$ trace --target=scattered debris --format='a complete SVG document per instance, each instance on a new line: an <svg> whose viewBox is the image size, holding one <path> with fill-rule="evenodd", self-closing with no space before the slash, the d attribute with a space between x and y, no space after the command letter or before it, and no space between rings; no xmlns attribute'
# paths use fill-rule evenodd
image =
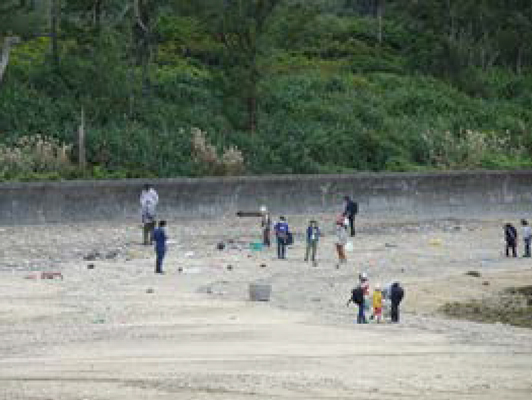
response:
<svg viewBox="0 0 532 400"><path fill-rule="evenodd" d="M94 269L95 267L96 266L92 263L91 263L87 265L87 269Z"/></svg>
<svg viewBox="0 0 532 400"><path fill-rule="evenodd" d="M251 250L254 251L262 251L263 247L263 243L259 242L253 242L249 244Z"/></svg>
<svg viewBox="0 0 532 400"><path fill-rule="evenodd" d="M263 263L264 264L260 264L260 268L266 268L267 266L267 265Z"/></svg>
<svg viewBox="0 0 532 400"><path fill-rule="evenodd" d="M321 302L321 298L317 297L314 297L310 299L312 300L310 301L315 302Z"/></svg>
<svg viewBox="0 0 532 400"><path fill-rule="evenodd" d="M229 271L232 271L233 270L233 266L231 265L227 265L226 269Z"/></svg>
<svg viewBox="0 0 532 400"><path fill-rule="evenodd" d="M182 273L183 272L183 268L182 267L178 267L178 273Z"/></svg>
<svg viewBox="0 0 532 400"><path fill-rule="evenodd" d="M102 258L102 256L100 252L93 250L84 256L83 259L87 261L94 261Z"/></svg>
<svg viewBox="0 0 532 400"><path fill-rule="evenodd" d="M41 272L41 279L51 279L60 278L62 281L64 278L61 272L43 272L45 271Z"/></svg>
<svg viewBox="0 0 532 400"><path fill-rule="evenodd" d="M195 291L198 293L212 294L213 292L212 287L209 285L205 286L201 286Z"/></svg>
<svg viewBox="0 0 532 400"><path fill-rule="evenodd" d="M112 250L106 253L108 254L105 255L105 259L114 259L118 257L120 253L119 252L118 250Z"/></svg>
<svg viewBox="0 0 532 400"><path fill-rule="evenodd" d="M483 281L482 285L487 286L491 285L490 284L489 281Z"/></svg>
<svg viewBox="0 0 532 400"><path fill-rule="evenodd" d="M154 289L153 288L149 288L145 291L147 292L145 293L152 294L154 293Z"/></svg>
<svg viewBox="0 0 532 400"><path fill-rule="evenodd" d="M251 301L270 301L271 292L272 288L270 284L260 283L251 283L249 286L249 295Z"/></svg>
<svg viewBox="0 0 532 400"><path fill-rule="evenodd" d="M390 248L397 248L398 246L398 245L390 243L385 243L385 247Z"/></svg>
<svg viewBox="0 0 532 400"><path fill-rule="evenodd" d="M224 242L219 242L216 247L218 251L219 249L220 251L225 249L226 246Z"/></svg>
<svg viewBox="0 0 532 400"><path fill-rule="evenodd" d="M469 276L479 278L481 277L481 273L477 271L469 271L464 274L467 276Z"/></svg>

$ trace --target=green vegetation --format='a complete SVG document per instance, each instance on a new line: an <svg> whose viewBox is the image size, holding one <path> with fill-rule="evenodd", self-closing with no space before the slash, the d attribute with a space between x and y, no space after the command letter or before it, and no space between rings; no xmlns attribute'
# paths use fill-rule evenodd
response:
<svg viewBox="0 0 532 400"><path fill-rule="evenodd" d="M532 286L523 286L525 287L509 288L488 298L477 300L474 299L466 302L454 302L445 304L441 309L443 313L452 318L463 319L479 322L488 323L503 323L523 327L532 328Z"/></svg>
<svg viewBox="0 0 532 400"><path fill-rule="evenodd" d="M193 176L238 174L309 173L466 169L479 168L506 169L532 167L532 3L527 0L446 1L432 0L103 0L4 0L0 5L0 38L3 48L0 69L0 180ZM50 146L46 154L35 144L41 140ZM86 133L80 154L79 131ZM84 152L87 164L84 169L78 166Z"/></svg>

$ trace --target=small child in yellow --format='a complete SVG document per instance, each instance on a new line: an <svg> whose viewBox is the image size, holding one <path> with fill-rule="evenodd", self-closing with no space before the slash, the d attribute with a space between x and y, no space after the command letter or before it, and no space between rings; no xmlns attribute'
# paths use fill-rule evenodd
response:
<svg viewBox="0 0 532 400"><path fill-rule="evenodd" d="M374 289L372 302L373 308L373 315L379 324L380 323L382 319L383 295L379 284L377 284Z"/></svg>

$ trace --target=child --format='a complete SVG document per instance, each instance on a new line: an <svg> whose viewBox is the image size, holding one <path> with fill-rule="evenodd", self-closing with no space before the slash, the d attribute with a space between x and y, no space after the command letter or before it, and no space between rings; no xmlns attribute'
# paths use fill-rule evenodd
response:
<svg viewBox="0 0 532 400"><path fill-rule="evenodd" d="M309 255L310 254L313 265L316 266L316 257L317 247L321 233L316 221L312 220L307 228L307 235L306 233L307 242L306 251L304 261L308 261Z"/></svg>
<svg viewBox="0 0 532 400"><path fill-rule="evenodd" d="M153 238L155 242L156 264L155 273L160 274L164 274L162 267L164 256L165 258L167 236L165 230L166 225L166 221L160 220L158 228L154 229Z"/></svg>
<svg viewBox="0 0 532 400"><path fill-rule="evenodd" d="M373 315L377 322L378 323L380 323L382 319L383 293L382 295L381 287L378 283L375 287L373 294Z"/></svg>
<svg viewBox="0 0 532 400"><path fill-rule="evenodd" d="M288 243L289 227L284 216L281 216L276 224L275 223L274 229L277 240L277 251L279 259L286 259L286 247Z"/></svg>
<svg viewBox="0 0 532 400"><path fill-rule="evenodd" d="M342 216L337 219L336 224L336 243L335 243L338 256L339 262L336 267L339 268L341 263L342 264L347 262L345 251L345 246L347 243L347 227L345 223L345 218Z"/></svg>

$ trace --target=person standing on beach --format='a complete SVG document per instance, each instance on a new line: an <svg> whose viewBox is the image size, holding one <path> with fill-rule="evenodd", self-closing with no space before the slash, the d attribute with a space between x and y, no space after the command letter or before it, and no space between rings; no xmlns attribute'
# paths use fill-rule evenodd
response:
<svg viewBox="0 0 532 400"><path fill-rule="evenodd" d="M355 237L355 217L357 213L358 215L358 203L352 200L349 196L345 196L344 199L345 203L345 207L343 215L348 219L350 228L350 233L351 237Z"/></svg>
<svg viewBox="0 0 532 400"><path fill-rule="evenodd" d="M383 294L381 290L380 284L376 284L374 289L372 301L373 309L372 319L375 318L378 324L379 323L380 323L382 319L383 299Z"/></svg>
<svg viewBox="0 0 532 400"><path fill-rule="evenodd" d="M524 253L523 257L531 257L531 253L530 249L532 237L532 229L529 225L527 220L523 219L521 221L522 228L522 232L524 244Z"/></svg>
<svg viewBox="0 0 532 400"><path fill-rule="evenodd" d="M306 235L306 249L304 261L308 261L310 254L310 258L314 266L316 266L316 255L318 243L320 238L321 234L320 230L316 221L311 220L307 228Z"/></svg>
<svg viewBox="0 0 532 400"><path fill-rule="evenodd" d="M261 206L260 210L261 216L261 224L263 241L263 245L269 247L271 246L271 242L270 237L272 223L270 214L269 213L266 206Z"/></svg>
<svg viewBox="0 0 532 400"><path fill-rule="evenodd" d="M156 223L156 209L159 199L158 195L154 188L149 184L145 184L140 196L141 211L143 227L143 245L151 245L153 242L153 238L152 238Z"/></svg>
<svg viewBox="0 0 532 400"><path fill-rule="evenodd" d="M344 217L340 216L337 220L336 225L336 240L335 244L338 256L338 260L337 268L339 268L341 264L343 264L347 262L345 251L345 247L347 243L347 228Z"/></svg>
<svg viewBox="0 0 532 400"><path fill-rule="evenodd" d="M516 247L517 245L517 231L515 227L511 224L507 223L504 227L506 246L505 252L507 257L511 256L510 255L510 250L512 251L512 255L513 257L517 257Z"/></svg>
<svg viewBox="0 0 532 400"><path fill-rule="evenodd" d="M279 221L275 224L274 229L275 234L277 241L277 249L278 259L286 259L286 247L288 243L289 227L284 216L280 216Z"/></svg>
<svg viewBox="0 0 532 400"><path fill-rule="evenodd" d="M154 229L153 235L153 239L155 242L156 262L155 273L160 274L164 274L162 266L163 266L163 262L166 252L167 248L166 246L166 242L168 238L165 229L166 225L166 221L160 220L158 228Z"/></svg>
<svg viewBox="0 0 532 400"><path fill-rule="evenodd" d="M394 323L398 323L400 318L399 311L399 306L404 297L404 289L400 285L398 281L392 284L390 291L391 307L391 321Z"/></svg>
<svg viewBox="0 0 532 400"><path fill-rule="evenodd" d="M364 293L363 289L359 283L352 291L351 296L347 303L347 307L352 302L358 306L357 323L360 324L364 324L367 322L365 316Z"/></svg>

